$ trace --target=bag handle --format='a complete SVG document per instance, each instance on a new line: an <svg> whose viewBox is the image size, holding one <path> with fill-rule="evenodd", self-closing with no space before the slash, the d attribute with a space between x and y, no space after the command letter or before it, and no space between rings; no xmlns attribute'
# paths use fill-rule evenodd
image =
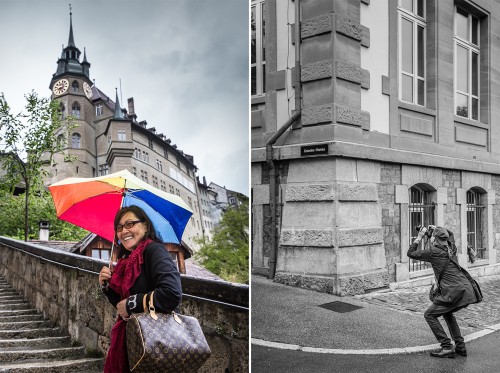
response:
<svg viewBox="0 0 500 373"><path fill-rule="evenodd" d="M158 320L158 315L157 317L154 305L154 291L152 291L149 301L149 311L150 315L154 320ZM171 313L175 321L179 324L183 323L182 322L179 316L173 311Z"/></svg>

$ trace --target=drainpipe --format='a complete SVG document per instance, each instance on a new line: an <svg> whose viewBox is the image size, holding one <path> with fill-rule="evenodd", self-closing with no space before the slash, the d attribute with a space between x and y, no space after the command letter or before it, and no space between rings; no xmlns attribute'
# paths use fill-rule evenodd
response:
<svg viewBox="0 0 500 373"><path fill-rule="evenodd" d="M273 145L282 134L300 117L301 113L300 111L295 111L291 118L286 121L274 135L270 138L266 144L266 162L270 169L270 181L269 188L270 204L271 226L271 249L269 263L270 270L268 278L273 279L275 275L278 241L277 212L277 203L279 182L275 162L273 159Z"/></svg>
<svg viewBox="0 0 500 373"><path fill-rule="evenodd" d="M269 188L270 204L271 226L271 247L269 263L270 270L268 278L272 280L275 276L278 246L277 207L279 184L278 175L275 162L273 158L273 146L281 135L300 118L301 112L301 101L300 44L301 39L300 24L300 0L295 0L295 73L295 110L293 114L266 143L266 162L270 169L270 181ZM296 128L301 128L297 126Z"/></svg>

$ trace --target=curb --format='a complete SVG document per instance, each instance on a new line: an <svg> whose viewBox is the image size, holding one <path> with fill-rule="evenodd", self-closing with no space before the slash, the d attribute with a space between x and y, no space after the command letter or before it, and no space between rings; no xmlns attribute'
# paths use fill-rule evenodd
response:
<svg viewBox="0 0 500 373"><path fill-rule="evenodd" d="M429 345L401 348L375 349L354 350L352 349L330 349L310 347L284 343L267 341L255 338L251 338L251 344L254 345L279 349L290 350L314 353L347 355L390 355L415 353L429 351L440 347L439 343ZM500 323L489 326L482 330L468 335L464 337L465 342L469 342L492 333L500 330Z"/></svg>

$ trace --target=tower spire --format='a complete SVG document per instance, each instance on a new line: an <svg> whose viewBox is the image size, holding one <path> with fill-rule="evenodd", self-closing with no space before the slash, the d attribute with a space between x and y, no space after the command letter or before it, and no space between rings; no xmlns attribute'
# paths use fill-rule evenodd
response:
<svg viewBox="0 0 500 373"><path fill-rule="evenodd" d="M124 116L120 106L119 98L118 97L117 88L115 88L116 94L115 104L114 119L124 119Z"/></svg>
<svg viewBox="0 0 500 373"><path fill-rule="evenodd" d="M72 25L72 9L71 4L69 4L70 12L70 30L68 43L68 47L76 47L75 42L74 44L74 39Z"/></svg>

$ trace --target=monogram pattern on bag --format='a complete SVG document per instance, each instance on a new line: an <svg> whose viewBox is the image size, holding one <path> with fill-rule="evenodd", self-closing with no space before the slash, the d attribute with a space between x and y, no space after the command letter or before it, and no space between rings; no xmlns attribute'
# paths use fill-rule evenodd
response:
<svg viewBox="0 0 500 373"><path fill-rule="evenodd" d="M153 372L157 371L168 372L196 372L209 357L211 352L197 319L193 317L176 314L182 320L180 324L176 322L171 314L164 314L158 313L158 320L152 319L148 313L133 314L127 323L126 332L127 349L130 368L133 372Z"/></svg>

